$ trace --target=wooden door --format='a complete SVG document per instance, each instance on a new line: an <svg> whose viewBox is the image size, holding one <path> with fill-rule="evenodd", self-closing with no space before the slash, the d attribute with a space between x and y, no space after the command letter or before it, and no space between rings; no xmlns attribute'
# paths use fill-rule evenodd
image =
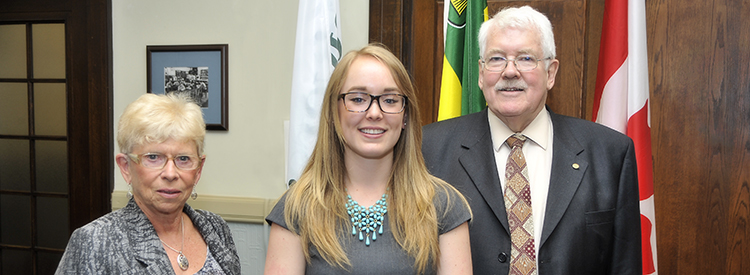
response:
<svg viewBox="0 0 750 275"><path fill-rule="evenodd" d="M0 65L0 134L0 274L52 274L56 268L72 230L110 211L110 195L113 184L111 90L111 6L109 1L42 1L11 0L2 2L3 8L0 12Z"/></svg>

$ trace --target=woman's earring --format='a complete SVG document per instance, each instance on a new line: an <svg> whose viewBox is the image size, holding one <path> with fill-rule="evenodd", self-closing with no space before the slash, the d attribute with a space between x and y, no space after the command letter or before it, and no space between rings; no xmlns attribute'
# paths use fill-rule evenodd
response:
<svg viewBox="0 0 750 275"><path fill-rule="evenodd" d="M191 194L191 198L194 200L197 199L198 195L195 189L195 187L194 187Z"/></svg>
<svg viewBox="0 0 750 275"><path fill-rule="evenodd" d="M132 190L132 185L130 184L128 184L128 187L127 198L130 199L133 197Z"/></svg>

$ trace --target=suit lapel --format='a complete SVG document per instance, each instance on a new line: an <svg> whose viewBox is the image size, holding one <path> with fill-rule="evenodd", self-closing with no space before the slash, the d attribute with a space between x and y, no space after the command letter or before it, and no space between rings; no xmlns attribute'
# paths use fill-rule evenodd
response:
<svg viewBox="0 0 750 275"><path fill-rule="evenodd" d="M145 214L140 210L132 199L126 207L128 209L127 226L131 226L131 230L128 230L130 242L133 247L134 256L136 260L140 262L145 266L149 274L175 274L171 267L171 262L165 260L167 256L155 230Z"/></svg>
<svg viewBox="0 0 750 275"><path fill-rule="evenodd" d="M464 150L463 154L459 157L459 161L465 171L483 198L507 232L509 232L507 216L500 181L498 176L487 115L488 110L486 109L482 112L473 115L482 117L467 120L465 127L467 133L461 141L461 145Z"/></svg>
<svg viewBox="0 0 750 275"><path fill-rule="evenodd" d="M185 204L185 212L198 229L214 258L224 270L225 274L231 274L231 271L224 268L237 264L232 261L230 249L226 247L222 237L219 236L220 228L216 228L207 218L197 212L197 211L187 204Z"/></svg>
<svg viewBox="0 0 750 275"><path fill-rule="evenodd" d="M553 155L548 197L544 222L540 245L542 246L552 233L570 204L582 180L584 174L588 166L589 162L580 156L584 149L577 140L569 127L562 118L562 116L550 112L554 130L553 149Z"/></svg>

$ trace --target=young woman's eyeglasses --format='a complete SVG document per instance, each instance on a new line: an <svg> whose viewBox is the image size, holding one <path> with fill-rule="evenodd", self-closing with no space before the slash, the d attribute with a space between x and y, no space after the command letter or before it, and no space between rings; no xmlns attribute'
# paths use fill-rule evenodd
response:
<svg viewBox="0 0 750 275"><path fill-rule="evenodd" d="M193 170L195 169L202 163L203 159L197 156L189 155L179 155L172 157L166 155L161 153L146 153L138 155L129 153L128 155L131 159L145 167L153 169L163 169L168 161L172 160L174 164L178 169L186 171Z"/></svg>
<svg viewBox="0 0 750 275"><path fill-rule="evenodd" d="M362 92L351 92L339 95L339 98L343 99L345 107L349 112L365 112L369 110L373 102L377 101L380 109L383 113L394 114L401 113L404 109L406 104L407 98L405 95L393 93L383 94L377 96Z"/></svg>
<svg viewBox="0 0 750 275"><path fill-rule="evenodd" d="M528 55L523 55L516 57L516 59L508 59L504 57L498 56L493 56L481 61L484 66L488 71L495 72L500 72L504 71L510 62L513 62L515 66L517 71L524 72L531 71L537 68L538 62L546 60L550 60L551 58L538 59L532 56Z"/></svg>

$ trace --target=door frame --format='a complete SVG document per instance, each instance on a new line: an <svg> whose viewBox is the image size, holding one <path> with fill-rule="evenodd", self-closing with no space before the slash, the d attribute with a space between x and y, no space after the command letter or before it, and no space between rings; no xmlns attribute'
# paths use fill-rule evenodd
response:
<svg viewBox="0 0 750 275"><path fill-rule="evenodd" d="M48 0L5 0L0 15L0 23L26 23L63 22L65 26L66 54L68 151L69 219L70 232L79 227L111 211L111 194L114 184L114 160L112 100L113 96L112 73L112 9L111 0L64 1Z"/></svg>

